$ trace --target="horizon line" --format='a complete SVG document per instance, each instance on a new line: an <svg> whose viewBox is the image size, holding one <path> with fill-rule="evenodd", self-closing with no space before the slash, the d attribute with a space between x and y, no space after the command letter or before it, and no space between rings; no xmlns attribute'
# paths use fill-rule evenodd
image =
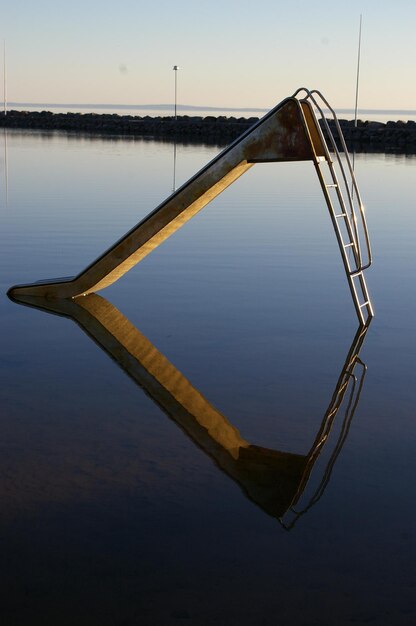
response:
<svg viewBox="0 0 416 626"><path fill-rule="evenodd" d="M141 110L146 109L165 110L174 108L174 103L156 104L127 104L105 103L63 103L41 102L36 103L30 102L21 102L9 101L7 106L24 106L33 108L38 107L71 108L84 108L89 109L93 108L108 109L136 109ZM239 107L178 104L176 109L183 110L197 110L228 111L263 112L269 111L269 108L259 107ZM416 109L400 109L396 108L388 109L366 108L359 108L359 113L395 113L416 114ZM335 107L336 111L347 113L354 113L355 109L350 107Z"/></svg>
<svg viewBox="0 0 416 626"><path fill-rule="evenodd" d="M59 108L67 107L82 108L108 108L131 109L174 109L174 103L162 103L140 104L105 103L64 103L42 102L37 103L27 102L9 102L9 106L28 106L32 107L49 106ZM177 109L186 110L215 110L234 111L238 110L245 111L269 111L270 109L262 107L240 107L199 105L177 104Z"/></svg>

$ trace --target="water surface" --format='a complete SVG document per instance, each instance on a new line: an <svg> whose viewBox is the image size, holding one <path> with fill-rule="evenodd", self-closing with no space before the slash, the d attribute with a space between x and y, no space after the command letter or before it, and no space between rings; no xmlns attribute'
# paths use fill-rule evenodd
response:
<svg viewBox="0 0 416 626"><path fill-rule="evenodd" d="M265 164L254 167L172 237L114 285L100 293L137 330L134 336L172 367L170 380L186 381L226 422L253 450L262 449L261 460L275 469L259 479L258 456L238 474L215 437L182 420L196 407L173 405L170 395L135 377L137 367L107 335L94 336L95 327L11 302L5 293L12 284L75 274L172 192L174 146L163 142L10 131L1 137L0 175L1 264L0 275L2 453L0 458L2 621L9 625L46 624L213 624L414 624L414 565L415 385L414 280L415 254L414 182L416 161L412 156L357 155L357 174L367 209L376 263L367 276L376 311L359 355L367 368L359 401L349 423L347 394L298 504L305 507L320 485L339 441L343 442L322 497L287 530L294 514L281 516L248 493L248 483L271 493L268 504L290 487L292 460L309 455L328 410L358 326L333 232L311 163ZM175 185L179 185L217 153L214 147L177 145ZM286 470L276 459L286 459Z"/></svg>

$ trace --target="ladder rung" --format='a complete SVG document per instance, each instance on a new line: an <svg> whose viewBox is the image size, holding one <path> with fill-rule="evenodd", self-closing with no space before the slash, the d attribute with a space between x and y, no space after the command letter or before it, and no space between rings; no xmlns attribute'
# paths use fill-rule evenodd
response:
<svg viewBox="0 0 416 626"><path fill-rule="evenodd" d="M355 278L361 275L363 275L363 271L361 270L355 270L351 272L350 273L351 278Z"/></svg>
<svg viewBox="0 0 416 626"><path fill-rule="evenodd" d="M354 246L354 242L351 242L347 244L343 244L345 245L342 247L346 248Z"/></svg>
<svg viewBox="0 0 416 626"><path fill-rule="evenodd" d="M339 186L336 184L326 184L325 186L328 188L335 188Z"/></svg>
<svg viewBox="0 0 416 626"><path fill-rule="evenodd" d="M335 214L335 218L337 218L346 217L347 215L347 213L342 213L340 214Z"/></svg>
<svg viewBox="0 0 416 626"><path fill-rule="evenodd" d="M368 301L364 302L363 304L359 305L359 308L363 308L365 306L370 304L370 302Z"/></svg>

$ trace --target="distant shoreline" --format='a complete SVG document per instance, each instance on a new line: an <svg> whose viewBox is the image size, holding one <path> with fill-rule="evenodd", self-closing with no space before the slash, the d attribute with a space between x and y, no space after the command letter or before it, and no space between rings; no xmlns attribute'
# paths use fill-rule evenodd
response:
<svg viewBox="0 0 416 626"><path fill-rule="evenodd" d="M78 109L95 112L95 110L104 110L109 111L113 110L148 111L161 111L165 112L174 111L174 104L117 104L113 103L107 104L54 103L8 102L9 108L18 108L16 109L28 108L40 111L46 107L50 109L68 109L68 113L75 112L70 109ZM191 105L177 104L177 110L179 113L200 112L206 111L219 113L226 112L241 112L266 113L269 109L265 108L249 107L223 107L196 105ZM412 114L416 114L415 110Z"/></svg>
<svg viewBox="0 0 416 626"><path fill-rule="evenodd" d="M0 112L0 127L14 129L26 129L56 131L65 131L71 133L97 134L105 136L113 135L164 139L165 140L215 144L219 146L225 146L238 137L260 119L256 117L214 116L210 115L198 116L178 115L177 120L172 116L141 116L100 113L54 113L46 111L21 111L11 110L6 113ZM340 119L340 123L348 147L363 152L386 152L416 154L416 121L393 121L383 122L359 120L356 128L353 121Z"/></svg>
<svg viewBox="0 0 416 626"><path fill-rule="evenodd" d="M75 112L70 109L78 109L95 112L93 110L119 110L144 111L148 110L168 112L173 112L174 108L174 103L133 104L111 103L106 104L100 103L60 103L42 102L38 103L26 102L12 102L8 103L9 108L20 110L23 108L28 108L39 111L43 110L47 107L53 109L68 109L68 112ZM272 107L267 108L259 107L251 107L211 106L199 105L177 104L177 111L185 113L206 111L215 112L218 114L233 112L250 113L267 113ZM385 109L359 108L359 117L371 115L374 117L380 115L409 116L416 117L416 109ZM342 117L343 114L354 115L355 109L346 107L342 108L336 107L338 117Z"/></svg>

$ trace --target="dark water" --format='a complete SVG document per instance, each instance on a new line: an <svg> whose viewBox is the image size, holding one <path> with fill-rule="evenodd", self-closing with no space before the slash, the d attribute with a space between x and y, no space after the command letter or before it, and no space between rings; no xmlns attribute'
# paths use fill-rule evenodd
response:
<svg viewBox="0 0 416 626"><path fill-rule="evenodd" d="M415 158L358 154L357 173L366 206L376 262L367 276L377 315L363 340L358 362L343 397L337 386L358 327L334 237L313 168L307 163L257 165L117 283L101 293L96 316L73 310L77 321L13 303L5 295L11 284L76 273L172 192L174 146L162 143L9 132L0 152L1 286L1 451L0 460L1 622L8 625L52 624L91 625L250 624L318 625L347 624L408 625L416 623L415 592L414 478L416 468L414 286L416 220L414 216ZM177 146L176 184L180 184L217 153L215 148ZM153 374L131 355L137 346L152 359ZM115 323L113 329L96 323L104 308ZM331 423L332 429L318 456L316 446ZM232 447L235 440L244 441L239 460ZM287 509L294 499L296 511L309 510L299 516ZM115 338L120 327L129 331Z"/></svg>

